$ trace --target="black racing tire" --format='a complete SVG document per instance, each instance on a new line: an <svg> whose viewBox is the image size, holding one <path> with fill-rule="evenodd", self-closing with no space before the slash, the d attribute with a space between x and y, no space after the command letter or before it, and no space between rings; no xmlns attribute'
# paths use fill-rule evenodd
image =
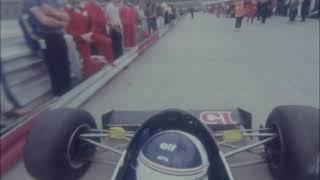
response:
<svg viewBox="0 0 320 180"><path fill-rule="evenodd" d="M85 132L90 128L96 128L96 124L93 117L88 112L78 109L58 109L49 112L42 117L32 128L27 138L27 140L24 155L24 160L25 166L30 175L39 180L72 180L77 179L84 174L90 165L89 159L93 156L96 151L96 147L80 139L79 134Z"/></svg>
<svg viewBox="0 0 320 180"><path fill-rule="evenodd" d="M279 137L265 145L266 156L271 173L276 180L319 180L319 109L307 106L277 106L270 114L267 120L266 125L267 128L272 128L272 132L278 133Z"/></svg>

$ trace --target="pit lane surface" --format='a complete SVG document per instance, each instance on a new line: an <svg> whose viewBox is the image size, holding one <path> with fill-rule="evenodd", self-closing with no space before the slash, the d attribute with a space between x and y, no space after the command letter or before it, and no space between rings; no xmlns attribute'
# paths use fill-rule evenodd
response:
<svg viewBox="0 0 320 180"><path fill-rule="evenodd" d="M132 110L177 108L186 109L212 109L240 107L253 113L253 123L255 127L264 122L268 114L274 106L282 104L297 104L319 106L319 25L317 21L309 20L305 23L286 24L287 18L274 17L267 20L267 24L263 25L259 23L251 24L243 23L243 27L240 32L234 32L234 19L222 18L218 19L211 15L197 13L194 20L188 16L184 19L171 31L119 75L103 88L82 107L92 113L96 118L100 118L103 113L109 109ZM232 169L236 180L272 180L264 164L260 166ZM113 165L95 164L82 179L87 180L92 179L103 180L111 178ZM18 179L31 180L24 170L23 164L19 163L1 178L5 180L14 180ZM107 153L97 155L108 160L112 159L116 160L117 156ZM245 160L256 157L244 154L236 158Z"/></svg>

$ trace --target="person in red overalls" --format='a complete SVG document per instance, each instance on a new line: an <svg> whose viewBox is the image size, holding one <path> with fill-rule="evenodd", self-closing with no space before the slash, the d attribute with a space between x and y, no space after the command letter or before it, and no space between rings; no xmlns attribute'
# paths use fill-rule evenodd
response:
<svg viewBox="0 0 320 180"><path fill-rule="evenodd" d="M247 14L247 22L248 24L250 19L252 24L253 23L256 13L256 0L250 0L248 3L247 8L246 6Z"/></svg>
<svg viewBox="0 0 320 180"><path fill-rule="evenodd" d="M130 3L126 2L120 9L120 17L123 27L123 37L124 47L127 48L131 48L135 46L136 44L136 12L134 8Z"/></svg>
<svg viewBox="0 0 320 180"><path fill-rule="evenodd" d="M235 5L235 16L236 20L235 27L236 29L240 29L241 27L243 16L245 15L245 11L244 4L243 0L238 0Z"/></svg>
<svg viewBox="0 0 320 180"><path fill-rule="evenodd" d="M102 62L95 62L91 57L91 45L93 41L90 37L89 21L88 12L84 9L84 5L82 4L77 0L69 0L69 3L65 9L65 13L66 11L70 17L70 20L68 24L65 28L66 32L72 36L76 44L80 54L84 61L83 64L83 68L82 70L84 77L89 77L96 72L101 69L101 67L105 64Z"/></svg>
<svg viewBox="0 0 320 180"><path fill-rule="evenodd" d="M99 53L101 53L112 66L116 66L113 63L112 42L110 38L108 36L106 28L107 22L103 9L101 8L96 0L89 0L85 5L85 9L88 13L88 14L90 21L90 25L89 29L90 34L88 35L92 40Z"/></svg>

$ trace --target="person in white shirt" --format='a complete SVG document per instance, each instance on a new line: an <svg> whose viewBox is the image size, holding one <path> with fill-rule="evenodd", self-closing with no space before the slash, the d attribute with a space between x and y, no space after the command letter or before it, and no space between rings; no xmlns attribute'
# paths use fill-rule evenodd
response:
<svg viewBox="0 0 320 180"><path fill-rule="evenodd" d="M111 0L111 2L106 5L105 9L105 13L109 23L110 35L110 36L112 40L112 47L114 59L116 59L122 55L123 55L122 38L122 33L121 35L122 29L122 25L119 12L120 6L120 0Z"/></svg>

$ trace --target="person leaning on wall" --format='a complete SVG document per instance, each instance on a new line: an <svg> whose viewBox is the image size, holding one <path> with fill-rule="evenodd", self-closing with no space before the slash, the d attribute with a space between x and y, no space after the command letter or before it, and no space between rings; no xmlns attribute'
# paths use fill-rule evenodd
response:
<svg viewBox="0 0 320 180"><path fill-rule="evenodd" d="M68 24L69 18L68 14L63 11L64 2L60 0L24 0L23 13L28 14L30 18L30 22L34 28L34 33L41 38L44 39L45 44L42 45L44 50L44 59L48 68L48 71L51 79L52 91L55 96L60 96L62 95L71 89L70 64L68 60L68 55L66 43L64 37L64 33L63 28Z"/></svg>

